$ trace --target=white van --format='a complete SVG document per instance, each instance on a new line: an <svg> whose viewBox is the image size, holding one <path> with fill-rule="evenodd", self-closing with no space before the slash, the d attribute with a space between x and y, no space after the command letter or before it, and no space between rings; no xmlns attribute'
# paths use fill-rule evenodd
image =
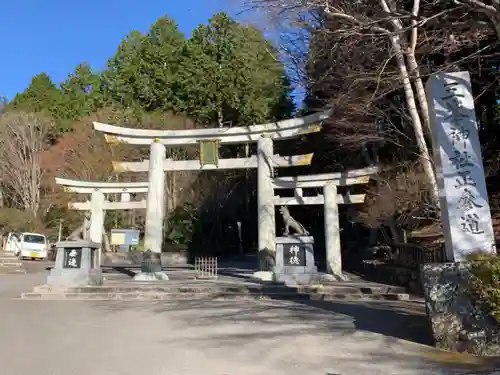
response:
<svg viewBox="0 0 500 375"><path fill-rule="evenodd" d="M15 255L21 259L26 258L38 259L43 260L47 258L48 254L48 245L47 240L45 236L41 234L24 232L19 235L12 233L10 233L7 239L6 245L7 251L13 251Z"/></svg>

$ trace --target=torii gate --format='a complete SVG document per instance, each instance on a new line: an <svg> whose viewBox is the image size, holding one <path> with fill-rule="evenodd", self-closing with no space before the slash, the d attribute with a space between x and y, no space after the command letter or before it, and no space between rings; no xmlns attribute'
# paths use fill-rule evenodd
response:
<svg viewBox="0 0 500 375"><path fill-rule="evenodd" d="M91 200L84 202L69 202L68 208L78 210L90 211L91 215L90 220L90 225L87 236L90 241L97 243L102 243L104 220L104 214L105 210L146 209L146 200L136 201L130 201L130 193L147 193L148 189L148 182L99 182L75 180L60 178L55 178L56 184L63 186L65 192L81 194L91 194ZM105 201L105 194L111 194L121 193L121 201L117 202ZM100 250L99 252L99 263L100 261Z"/></svg>
<svg viewBox="0 0 500 375"><path fill-rule="evenodd" d="M340 239L340 226L338 212L338 204L357 204L364 203L365 198L365 194L345 195L337 194L337 186L346 186L364 184L369 182L370 176L378 172L378 167L367 168L337 173L330 173L311 175L305 175L293 177L278 177L272 179L273 188L277 190L282 189L294 189L294 197L281 197L277 194L274 198L274 204L282 206L293 205L324 205L324 225L326 257L327 272L343 279L342 272L341 250ZM323 188L323 194L319 194L315 196L303 196L303 188L316 188L314 187Z"/></svg>
<svg viewBox="0 0 500 375"><path fill-rule="evenodd" d="M311 156L286 157L274 156L272 149L272 140L288 139L321 130L319 123L329 117L331 112L327 111L300 118L290 119L271 123L242 127L182 130L151 130L127 128L94 122L94 129L103 132L108 143L123 143L137 145L150 145L150 160L142 163L115 163L116 171L143 171L147 169L149 173L149 190L147 202L145 245L153 251L160 252L163 238L162 222L163 218L165 175L164 171L181 170L225 169L258 168L258 180L259 250L275 251L274 234L274 226L270 229L270 223L274 223L273 189L270 178L273 174L273 166L282 167L310 164ZM253 143L257 142L258 151L256 157L218 160L218 145L223 144ZM166 146L183 146L199 144L202 157L213 152L213 158L207 162L206 160L174 161L166 159ZM266 235L270 230L272 235Z"/></svg>
<svg viewBox="0 0 500 375"><path fill-rule="evenodd" d="M258 250L275 253L275 202L273 181L274 167L286 167L311 164L312 154L286 157L273 154L273 140L282 140L320 131L322 121L329 118L330 110L303 117L265 124L242 127L184 130L151 130L127 128L94 122L94 129L103 132L108 143L123 143L135 145L150 145L150 160L136 163L113 163L116 172L136 172L149 171L149 184L147 204L145 245L153 251L160 252L163 238L163 232L165 171L180 171L193 170L257 168L258 180ZM257 155L246 158L218 159L218 148L220 144L252 143L257 141ZM200 160L175 161L166 158L166 146L183 146L200 144ZM207 155L212 157L207 162Z"/></svg>

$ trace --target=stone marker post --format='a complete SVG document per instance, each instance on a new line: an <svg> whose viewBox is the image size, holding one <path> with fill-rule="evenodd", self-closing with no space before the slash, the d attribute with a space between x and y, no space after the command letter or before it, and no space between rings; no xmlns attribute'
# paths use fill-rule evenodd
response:
<svg viewBox="0 0 500 375"><path fill-rule="evenodd" d="M258 245L260 268L262 270L266 267L265 260L272 256L274 258L276 251L275 236L275 217L274 194L274 189L272 184L273 170L273 139L264 136L258 140L257 147L257 158L258 164L257 168L258 180L258 208L257 212L258 216Z"/></svg>
<svg viewBox="0 0 500 375"><path fill-rule="evenodd" d="M445 239L447 257L449 261L463 261L468 254L475 251L492 252L496 251L490 210L486 188L476 117L469 73L464 71L461 72L433 74L428 81L426 86L432 125L434 155Z"/></svg>

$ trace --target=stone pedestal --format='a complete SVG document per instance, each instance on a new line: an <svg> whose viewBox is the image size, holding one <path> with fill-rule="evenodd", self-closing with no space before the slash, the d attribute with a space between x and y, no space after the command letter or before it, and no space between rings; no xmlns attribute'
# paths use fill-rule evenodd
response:
<svg viewBox="0 0 500 375"><path fill-rule="evenodd" d="M319 280L319 275L314 260L314 238L309 236L293 236L288 237L276 237L276 256L274 270L274 281L279 282L283 282L287 284L308 284Z"/></svg>
<svg viewBox="0 0 500 375"><path fill-rule="evenodd" d="M101 244L93 242L82 240L77 241L64 241L56 243L56 259L54 267L47 278L47 284L51 285L68 286L93 285L102 285L103 281L102 273L99 265L98 252Z"/></svg>

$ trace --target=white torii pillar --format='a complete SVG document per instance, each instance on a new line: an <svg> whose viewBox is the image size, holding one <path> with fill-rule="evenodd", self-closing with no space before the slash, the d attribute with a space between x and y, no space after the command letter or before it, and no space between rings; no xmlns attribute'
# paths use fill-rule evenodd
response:
<svg viewBox="0 0 500 375"><path fill-rule="evenodd" d="M257 211L258 217L258 241L259 265L261 271L266 266L264 263L266 257L270 256L275 257L275 218L274 195L274 190L272 181L273 175L273 140L269 137L263 136L258 140L257 147L257 158L258 164L257 168L258 180L258 207Z"/></svg>
<svg viewBox="0 0 500 375"><path fill-rule="evenodd" d="M144 251L150 250L155 254L151 260L151 264L141 269L141 272L134 277L135 280L142 281L169 280L166 273L161 270L161 255L164 231L163 226L165 211L165 173L163 167L166 157L166 147L155 139L150 148L150 152L148 182L148 192L146 202L145 248Z"/></svg>
<svg viewBox="0 0 500 375"><path fill-rule="evenodd" d="M337 201L337 187L333 182L329 182L323 187L324 207L324 227L325 237L326 259L327 272L341 278L343 277L342 270L342 262L340 236L340 232L339 213Z"/></svg>
<svg viewBox="0 0 500 375"><path fill-rule="evenodd" d="M104 193L97 191L91 193L91 217L89 233L89 241L101 244L102 242L104 222L104 204L105 200ZM102 247L100 246L98 251L98 255L97 264L100 265L101 263L101 257Z"/></svg>

